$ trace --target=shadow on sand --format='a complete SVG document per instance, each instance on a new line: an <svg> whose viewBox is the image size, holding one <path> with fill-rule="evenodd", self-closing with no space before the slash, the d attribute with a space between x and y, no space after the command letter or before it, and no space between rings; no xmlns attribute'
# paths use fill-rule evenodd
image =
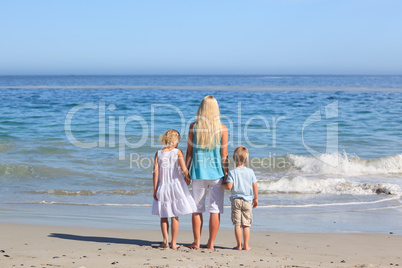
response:
<svg viewBox="0 0 402 268"><path fill-rule="evenodd" d="M143 246L150 246L155 247L155 246L160 244L160 241L152 241L137 239L130 239L118 238L108 237L88 236L84 236L68 234L56 233L52 233L48 236L50 237L62 239L71 240L90 242L106 243L134 245Z"/></svg>
<svg viewBox="0 0 402 268"><path fill-rule="evenodd" d="M68 234L56 233L51 233L48 237L70 240L72 240L90 242L106 243L115 244L123 244L132 245L145 246L149 246L153 248L158 248L158 247L161 242L162 241L152 241L137 239L132 239L116 238L108 237L88 236L84 236ZM215 246L215 249L231 249L231 248L220 246ZM182 244L178 243L178 245L183 246L185 249L185 244ZM202 247L201 250L203 249Z"/></svg>

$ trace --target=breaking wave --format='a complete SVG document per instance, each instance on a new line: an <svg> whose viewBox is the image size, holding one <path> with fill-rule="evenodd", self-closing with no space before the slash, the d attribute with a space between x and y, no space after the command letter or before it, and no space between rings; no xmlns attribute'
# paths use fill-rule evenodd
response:
<svg viewBox="0 0 402 268"><path fill-rule="evenodd" d="M322 154L317 157L304 156L289 154L287 157L292 167L305 173L336 174L346 176L366 175L383 174L402 174L402 154L372 159L365 159L354 156L350 156L345 153L341 154Z"/></svg>
<svg viewBox="0 0 402 268"><path fill-rule="evenodd" d="M313 179L298 176L293 178L282 178L277 180L265 181L259 181L259 190L266 193L287 193L310 194L322 194L353 195L371 195L375 194L394 195L402 196L402 190L400 186L396 184L384 183L364 183L350 182L343 178Z"/></svg>
<svg viewBox="0 0 402 268"><path fill-rule="evenodd" d="M321 154L315 157L309 156L290 154L279 156L257 159L253 162L258 164L251 167L256 169L268 170L271 172L290 172L294 171L307 174L323 174L340 175L341 177L375 175L402 174L402 154L395 155L371 159L364 159L357 156L344 153L336 153L332 154Z"/></svg>

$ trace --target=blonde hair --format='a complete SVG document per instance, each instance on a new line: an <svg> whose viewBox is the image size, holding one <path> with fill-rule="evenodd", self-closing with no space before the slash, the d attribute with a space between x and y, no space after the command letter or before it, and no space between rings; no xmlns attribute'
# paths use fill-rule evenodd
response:
<svg viewBox="0 0 402 268"><path fill-rule="evenodd" d="M248 149L244 146L240 146L236 148L233 154L233 158L237 165L238 164L245 164L248 160L249 154Z"/></svg>
<svg viewBox="0 0 402 268"><path fill-rule="evenodd" d="M180 140L180 134L177 130L171 129L169 130L168 130L163 134L159 137L159 140L162 145L167 146L172 146L176 147L179 144Z"/></svg>
<svg viewBox="0 0 402 268"><path fill-rule="evenodd" d="M220 117L219 106L217 100L212 96L205 96L201 102L196 116L196 120L194 125L194 129L196 133L196 143L199 148L204 149L211 149L215 148L216 144L220 144L220 135L222 127Z"/></svg>

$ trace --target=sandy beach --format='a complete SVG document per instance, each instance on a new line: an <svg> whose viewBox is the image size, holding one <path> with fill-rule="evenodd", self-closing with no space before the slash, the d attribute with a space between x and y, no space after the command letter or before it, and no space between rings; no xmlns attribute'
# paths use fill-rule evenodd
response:
<svg viewBox="0 0 402 268"><path fill-rule="evenodd" d="M222 230L218 233L216 249L212 250L203 249L195 250L188 249L183 245L192 242L192 232L187 230L179 231L178 241L181 246L178 250L162 249L157 248L161 240L161 232L154 230L124 230L53 226L25 225L1 223L0 228L0 267L7 267L395 267L402 266L402 236L393 234L331 234L252 232L251 243L252 251L236 251L231 248L236 244L232 231ZM207 231L204 231L202 238L205 244L207 237Z"/></svg>

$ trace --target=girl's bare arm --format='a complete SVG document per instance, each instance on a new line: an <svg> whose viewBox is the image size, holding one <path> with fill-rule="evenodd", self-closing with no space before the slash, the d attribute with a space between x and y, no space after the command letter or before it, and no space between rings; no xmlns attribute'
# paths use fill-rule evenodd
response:
<svg viewBox="0 0 402 268"><path fill-rule="evenodd" d="M153 185L154 191L153 196L156 201L158 201L156 194L157 193L158 181L158 172L159 168L158 163L158 156L157 158L158 153L156 153L155 156L154 162L153 179Z"/></svg>

